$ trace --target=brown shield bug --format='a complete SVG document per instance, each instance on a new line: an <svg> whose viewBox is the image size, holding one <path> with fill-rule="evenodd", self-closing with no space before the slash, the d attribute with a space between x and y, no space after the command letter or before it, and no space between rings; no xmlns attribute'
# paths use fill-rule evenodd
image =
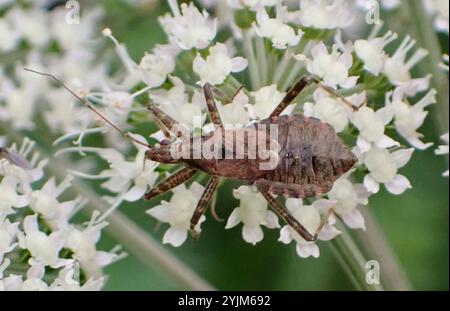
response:
<svg viewBox="0 0 450 311"><path fill-rule="evenodd" d="M316 233L311 233L281 204L276 199L274 195L282 195L298 198L312 197L326 193L332 188L334 181L352 168L357 161L356 157L348 147L344 145L331 126L314 118L308 118L300 114L280 115L283 111L305 87L316 82L321 88L339 98L353 108L347 100L323 84L314 76L306 76L300 79L287 93L268 118L242 129L225 129L215 103L212 86L204 84L203 90L211 120L216 130L196 138L190 133L183 136L178 123L155 105L149 105L149 110L168 138L155 147L136 140L121 130L92 107L85 99L81 98L72 91L61 81L52 75L27 69L27 70L50 77L64 87L95 113L116 130L134 142L147 146L146 158L161 163L182 163L184 167L161 182L145 194L144 199L149 200L187 181L200 171L204 172L212 176L207 184L191 219L191 231L197 235L194 229L201 216L206 210L221 177L236 179L255 186L266 199L273 211L307 241L315 241L327 218L323 219ZM267 167L267 157L262 157L259 152L253 152L249 146L249 141L257 141L256 147L266 149L274 139L278 149L269 148L268 152L276 153L277 160L274 165ZM212 157L205 157L203 152L198 152L198 147L203 151L205 145L213 147ZM266 131L271 126L277 129L275 137ZM180 138L176 141L172 141L170 135ZM239 145L242 152L237 152ZM201 155L196 157L196 153Z"/></svg>

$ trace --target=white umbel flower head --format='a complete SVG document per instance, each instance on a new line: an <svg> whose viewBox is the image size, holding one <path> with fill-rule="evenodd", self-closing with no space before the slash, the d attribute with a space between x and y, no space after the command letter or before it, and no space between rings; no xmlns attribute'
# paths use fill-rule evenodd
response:
<svg viewBox="0 0 450 311"><path fill-rule="evenodd" d="M390 193L397 195L401 194L409 188L411 188L411 185L409 181L405 176L398 174L398 169L406 165L410 159L414 150L413 148L407 149L401 149L390 153L387 149L373 147L366 153L362 155L362 161L369 171L369 173L364 178L364 185L369 192L376 193L379 191L379 184L382 183Z"/></svg>
<svg viewBox="0 0 450 311"><path fill-rule="evenodd" d="M354 18L352 12L345 0L302 0L300 2L299 21L304 27L320 29L329 29L344 28L348 26L352 23Z"/></svg>
<svg viewBox="0 0 450 311"><path fill-rule="evenodd" d="M398 143L385 134L385 126L391 122L393 115L392 109L382 108L375 111L369 107L365 106L360 108L352 114L351 119L352 122L359 131L357 142L358 146L363 153L369 150L373 144L381 148L386 148L398 145Z"/></svg>
<svg viewBox="0 0 450 311"><path fill-rule="evenodd" d="M384 52L384 48L391 42L397 38L396 34L389 31L383 37L379 37L366 40L361 39L355 41L354 48L356 55L363 61L365 69L376 76L378 76L383 69L385 61L387 57L386 53Z"/></svg>
<svg viewBox="0 0 450 311"><path fill-rule="evenodd" d="M254 245L262 240L264 236L263 231L261 227L262 225L272 229L279 228L278 218L272 211L268 210L267 202L263 196L253 188L248 186L242 186L232 192L235 198L240 200L240 206L233 210L229 217L225 228L228 229L232 228L242 222L243 223L242 236L245 241Z"/></svg>
<svg viewBox="0 0 450 311"><path fill-rule="evenodd" d="M143 81L149 86L153 88L161 85L166 79L169 74L172 73L175 68L175 58L179 52L179 47L172 43L171 44L161 45L157 45L151 54L147 53L143 56L139 64L139 71L141 75Z"/></svg>
<svg viewBox="0 0 450 311"><path fill-rule="evenodd" d="M163 237L163 243L167 243L177 247L183 244L187 238L187 234L190 229L190 221L200 198L204 190L203 186L196 182L193 182L188 190L184 184L182 184L172 190L173 194L169 202L163 200L160 205L146 211L147 213L161 222L170 224L170 228L165 233ZM198 232L200 232L200 225L207 218L203 215L202 215L195 229Z"/></svg>
<svg viewBox="0 0 450 311"><path fill-rule="evenodd" d="M327 48L323 42L321 41L311 49L311 53L312 59L305 58L304 55L297 55L296 59L300 61L306 60L307 69L310 73L316 75L322 79L323 79L324 83L333 88L337 88L337 86L344 88L350 88L356 85L358 77L356 76L349 76L349 69L351 68L353 61L350 48L343 53L339 53L337 45L333 45L331 53L329 53Z"/></svg>
<svg viewBox="0 0 450 311"><path fill-rule="evenodd" d="M235 57L233 58L229 56L227 46L221 43L218 43L209 49L209 54L205 59L198 53L193 63L193 71L198 74L200 78L199 84L202 85L209 83L213 85L218 85L223 83L230 73L235 72L239 72L243 70L247 67L248 63L246 59L242 57Z"/></svg>
<svg viewBox="0 0 450 311"><path fill-rule="evenodd" d="M337 202L333 207L333 210L335 214L339 215L347 226L353 229L361 229L365 230L365 224L363 216L357 208L358 206L367 204L370 194L364 186L363 184L354 184L346 178L339 178L334 184L332 189L328 194L329 199Z"/></svg>
<svg viewBox="0 0 450 311"><path fill-rule="evenodd" d="M256 91L250 93L254 100L254 104L247 106L250 115L252 119L261 120L267 118L277 105L280 103L284 96L284 93L278 91L276 83L271 85L263 87ZM282 114L288 114L293 111L294 105L289 105Z"/></svg>
<svg viewBox="0 0 450 311"><path fill-rule="evenodd" d="M406 89L407 95L412 96L418 92L426 90L428 88L431 75L428 75L422 78L413 79L410 72L413 67L428 55L428 51L424 49L419 49L415 51L411 57L407 60L407 53L415 46L416 42L410 36L406 36L396 51L393 56L387 58L385 62L383 71L386 75L391 83L396 86L400 86Z"/></svg>
<svg viewBox="0 0 450 311"><path fill-rule="evenodd" d="M64 266L73 262L73 260L59 258L59 251L63 248L65 241L65 236L63 231L55 231L48 235L38 229L37 214L34 215L26 216L23 223L25 233L19 232L19 245L21 248L29 250L31 256L30 263L31 265L38 264L54 268L58 268Z"/></svg>
<svg viewBox="0 0 450 311"><path fill-rule="evenodd" d="M431 146L433 143L423 143L420 139L423 135L416 131L421 127L428 113L424 108L436 102L435 96L437 92L435 89L431 89L425 96L414 105L410 105L406 100L405 91L403 88L396 88L394 92L388 93L386 96L386 106L393 111L395 121L394 124L399 134L403 136L412 146L418 149L423 150Z"/></svg>
<svg viewBox="0 0 450 311"><path fill-rule="evenodd" d="M257 24L254 25L255 32L259 36L271 40L273 47L280 49L285 49L290 46L296 46L299 42L303 34L304 33L300 30L297 31L287 24L285 23L285 19L284 17L286 9L283 7L277 7L277 14L276 18L270 18L265 9L263 8L258 10L256 18Z"/></svg>
<svg viewBox="0 0 450 311"><path fill-rule="evenodd" d="M176 0L169 0L168 2L172 11L173 15L168 14L160 18L160 22L165 31L171 39L173 39L183 50L198 49L203 49L209 46L210 42L215 38L217 30L217 21L209 18L209 14L205 11L201 12L195 7L193 2L188 4L182 3L179 8Z"/></svg>

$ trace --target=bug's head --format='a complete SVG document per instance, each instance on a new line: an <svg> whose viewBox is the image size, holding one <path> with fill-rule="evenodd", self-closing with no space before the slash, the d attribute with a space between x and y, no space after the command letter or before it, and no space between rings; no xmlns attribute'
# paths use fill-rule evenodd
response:
<svg viewBox="0 0 450 311"><path fill-rule="evenodd" d="M172 145L171 141L167 139L163 139L160 143L156 145L149 148L146 152L146 158L156 162L163 163L173 163L178 162L177 160L172 157L171 153Z"/></svg>

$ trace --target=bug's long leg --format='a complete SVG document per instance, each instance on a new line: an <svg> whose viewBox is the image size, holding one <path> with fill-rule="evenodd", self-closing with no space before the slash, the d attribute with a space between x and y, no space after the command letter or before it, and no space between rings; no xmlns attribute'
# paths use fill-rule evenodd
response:
<svg viewBox="0 0 450 311"><path fill-rule="evenodd" d="M203 87L204 94L206 101L211 120L216 127L221 129L223 130L224 128L220 115L215 102L211 84L206 83Z"/></svg>
<svg viewBox="0 0 450 311"><path fill-rule="evenodd" d="M207 208L209 202L211 198L217 187L218 183L220 179L220 176L218 176L214 175L209 181L198 203L193 215L191 219L190 228L194 236L194 238L198 238L199 233L195 230L195 228L201 216L203 215Z"/></svg>
<svg viewBox="0 0 450 311"><path fill-rule="evenodd" d="M151 104L147 106L148 110L152 113L152 115L155 119L161 130L167 135L167 129L170 133L174 126L178 124L178 122L155 105ZM163 124L164 128L161 126Z"/></svg>
<svg viewBox="0 0 450 311"><path fill-rule="evenodd" d="M270 206L276 214L280 217L300 235L304 239L307 241L315 241L316 239L293 215L283 206L277 202L275 198L267 191L262 189L258 189L268 202Z"/></svg>
<svg viewBox="0 0 450 311"><path fill-rule="evenodd" d="M149 200L168 191L177 186L185 182L195 175L198 171L197 169L190 167L185 167L167 178L161 182L156 186L144 195L144 199Z"/></svg>
<svg viewBox="0 0 450 311"><path fill-rule="evenodd" d="M236 91L232 97L231 98L229 97L217 87L213 86L212 87L216 96L217 97L221 98L225 101L223 101L223 105L231 104L236 97L244 88L244 87L242 84Z"/></svg>
<svg viewBox="0 0 450 311"><path fill-rule="evenodd" d="M354 110L358 109L358 107L354 107L352 103L348 101L345 97L336 92L335 90L321 82L318 78L312 75L308 75L303 77L290 89L282 100L279 104L270 115L269 117L279 116L284 110L295 98L304 88L313 83L317 84L321 88L331 95L340 99L347 105Z"/></svg>
<svg viewBox="0 0 450 311"><path fill-rule="evenodd" d="M311 75L308 75L303 77L290 89L282 100L269 116L270 117L275 117L280 115L288 105L292 103L292 102L303 89L312 83L319 83L319 80L315 77Z"/></svg>
<svg viewBox="0 0 450 311"><path fill-rule="evenodd" d="M334 212L333 208L330 208L325 215L321 221L321 222L314 235L314 240L317 240L318 237L324 227L328 221L329 217L334 214Z"/></svg>

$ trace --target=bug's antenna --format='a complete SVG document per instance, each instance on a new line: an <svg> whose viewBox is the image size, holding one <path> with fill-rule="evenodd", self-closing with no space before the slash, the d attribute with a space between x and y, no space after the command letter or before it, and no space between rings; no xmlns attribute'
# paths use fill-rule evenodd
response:
<svg viewBox="0 0 450 311"><path fill-rule="evenodd" d="M27 68L23 68L27 71L44 76L51 78L73 95L75 98L96 114L103 120L118 132L125 137L138 144L151 148L151 146L134 138L130 134L126 133L113 123L91 105L87 100L83 98L78 95L72 90L62 81L53 75L48 73L42 72Z"/></svg>

